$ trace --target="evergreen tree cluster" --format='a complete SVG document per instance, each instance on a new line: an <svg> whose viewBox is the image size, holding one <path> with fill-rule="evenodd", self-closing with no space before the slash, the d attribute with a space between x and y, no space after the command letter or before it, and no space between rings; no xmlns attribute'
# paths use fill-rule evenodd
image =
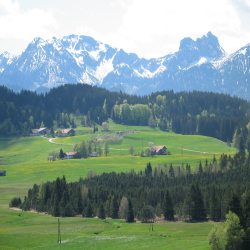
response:
<svg viewBox="0 0 250 250"><path fill-rule="evenodd" d="M53 121L57 121L58 127L76 127L76 116L82 115L81 122L83 126L93 126L95 122L100 125L109 118L113 119L115 122L132 125L149 125L153 127L157 126L164 131L170 129L177 133L188 134L199 134L214 137L224 141L232 141L235 130L238 126L244 127L249 121L249 112L250 104L246 101L237 97L233 97L223 94L193 91L194 92L183 92L175 93L172 91L165 91L153 93L147 96L142 96L130 95L120 92L111 92L105 89L85 84L65 84L65 85L54 88L48 93L40 95L34 92L24 90L19 93L15 93L3 86L0 86L0 135L15 135L19 134L26 135L30 134L30 129L44 126L49 128L53 126Z"/></svg>
<svg viewBox="0 0 250 250"><path fill-rule="evenodd" d="M179 218L199 221L209 219L216 221L224 219L226 214L229 210L238 215L245 228L250 227L250 219L246 216L250 216L250 183L248 182L250 177L250 156L247 157L238 153L233 157L222 154L218 164L215 156L212 163L206 162L204 167L201 162L198 171L192 171L189 165L183 166L168 166L152 168L149 162L144 170L137 173L133 170L128 173L105 173L98 175L91 173L84 179L80 178L79 182L67 183L65 177L56 179L56 181L43 183L39 186L35 184L29 191L23 202L17 206L25 210L33 208L39 211L46 212L55 216L73 216L77 214L82 214L85 216L91 216L96 215L100 217L124 218L128 221L133 221L135 217L143 221L147 221L163 214L166 220L173 220L175 215Z"/></svg>

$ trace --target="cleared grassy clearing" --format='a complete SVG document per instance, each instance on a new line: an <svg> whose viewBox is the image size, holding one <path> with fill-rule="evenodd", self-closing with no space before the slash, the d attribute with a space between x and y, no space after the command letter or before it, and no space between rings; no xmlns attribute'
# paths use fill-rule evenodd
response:
<svg viewBox="0 0 250 250"><path fill-rule="evenodd" d="M74 248L79 249L117 249L118 246L121 249L167 249L196 249L209 249L207 242L207 235L215 223L172 223L154 224L154 231L149 231L149 224L145 224L137 223L127 224L122 220L102 220L91 218L83 218L79 217L71 218L61 218L61 226L62 244L57 244L57 218L46 215L35 214L27 212L7 210L3 209L3 213L0 216L1 220L0 229L1 238L0 247L3 249L34 249L38 248L47 249L70 249ZM116 226L120 226L119 230Z"/></svg>

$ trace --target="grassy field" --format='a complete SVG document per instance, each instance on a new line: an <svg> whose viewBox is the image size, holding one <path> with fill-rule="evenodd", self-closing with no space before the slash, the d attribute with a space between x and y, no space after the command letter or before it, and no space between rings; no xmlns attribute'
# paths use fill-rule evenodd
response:
<svg viewBox="0 0 250 250"><path fill-rule="evenodd" d="M210 137L198 136L184 136L168 132L164 132L146 127L127 126L119 125L110 122L110 131L104 133L99 126L99 132L92 134L88 134L89 128L76 128L76 136L53 140L59 144L50 143L46 138L38 137L28 138L0 138L0 169L7 172L7 177L0 177L0 249L73 249L114 249L118 248L124 249L209 249L207 236L214 223L158 223L154 225L154 231L149 231L149 225L138 223L127 224L120 220L104 220L80 218L61 218L61 226L63 245L56 244L57 238L57 219L47 215L43 215L26 212L10 210L8 205L11 199L17 196L23 198L34 183L38 184L42 181L54 180L65 175L68 182L77 181L80 176L84 178L89 170L93 169L99 173L115 171L117 172L134 170L138 171L144 169L149 160L153 167L172 163L176 165L190 163L193 170L200 160L204 163L206 158L211 161L215 153L218 161L221 153L235 153L237 149L228 147L225 143ZM78 160L67 160L52 162L47 161L48 154L54 150L72 151L73 143L96 138L104 139L108 136L114 135L122 131L134 132L118 140L109 141L110 152L108 156ZM129 155L129 145L134 145L135 153L147 148L149 142L153 142L155 146L164 145L171 151L171 155L166 156L142 157ZM118 224L121 228L117 229Z"/></svg>

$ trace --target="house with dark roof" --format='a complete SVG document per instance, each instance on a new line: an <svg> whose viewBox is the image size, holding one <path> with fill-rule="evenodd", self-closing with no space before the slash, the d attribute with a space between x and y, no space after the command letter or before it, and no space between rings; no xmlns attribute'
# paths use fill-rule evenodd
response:
<svg viewBox="0 0 250 250"><path fill-rule="evenodd" d="M79 153L77 152L64 152L64 158L67 159L80 159L81 158Z"/></svg>
<svg viewBox="0 0 250 250"><path fill-rule="evenodd" d="M4 170L0 170L0 176L6 176L6 171Z"/></svg>
<svg viewBox="0 0 250 250"><path fill-rule="evenodd" d="M30 136L40 136L45 134L46 133L46 129L47 129L45 126L44 128L36 129L31 129L31 133Z"/></svg>
<svg viewBox="0 0 250 250"><path fill-rule="evenodd" d="M154 153L152 154L159 155L165 155L166 153L167 148L164 146L154 146L151 148L149 149Z"/></svg>
<svg viewBox="0 0 250 250"><path fill-rule="evenodd" d="M59 134L62 136L74 136L75 135L75 131L72 129L64 129L60 130Z"/></svg>

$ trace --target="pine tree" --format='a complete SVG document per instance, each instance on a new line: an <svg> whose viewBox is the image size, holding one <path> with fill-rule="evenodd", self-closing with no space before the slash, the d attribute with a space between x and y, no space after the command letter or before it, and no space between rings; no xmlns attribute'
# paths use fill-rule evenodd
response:
<svg viewBox="0 0 250 250"><path fill-rule="evenodd" d="M191 174L191 169L190 165L186 164L186 174L189 175Z"/></svg>
<svg viewBox="0 0 250 250"><path fill-rule="evenodd" d="M54 197L52 209L52 215L56 217L60 216L59 202L57 194L55 194Z"/></svg>
<svg viewBox="0 0 250 250"><path fill-rule="evenodd" d="M106 217L104 207L102 202L99 208L99 216L97 216L101 219L105 219Z"/></svg>
<svg viewBox="0 0 250 250"><path fill-rule="evenodd" d="M147 167L145 168L145 172L146 176L148 176L152 174L152 167L150 161L148 164L147 162Z"/></svg>
<svg viewBox="0 0 250 250"><path fill-rule="evenodd" d="M57 177L57 178L54 185L54 192L53 190L54 194L57 194L57 198L59 203L60 201L62 196L61 181L59 177Z"/></svg>
<svg viewBox="0 0 250 250"><path fill-rule="evenodd" d="M131 198L128 198L128 208L126 221L129 222L133 222L134 220L134 214L133 207L132 203Z"/></svg>
<svg viewBox="0 0 250 250"><path fill-rule="evenodd" d="M91 154L92 152L92 142L90 140L88 143L88 153Z"/></svg>
<svg viewBox="0 0 250 250"><path fill-rule="evenodd" d="M214 221L218 220L219 218L220 211L218 199L216 194L216 190L215 185L213 182L211 189L210 196L209 208L211 209L209 209L210 213L210 219Z"/></svg>
<svg viewBox="0 0 250 250"><path fill-rule="evenodd" d="M239 194L237 192L233 192L230 200L229 201L228 210L234 213L239 217L241 222L242 222L243 217L242 214L241 200Z"/></svg>
<svg viewBox="0 0 250 250"><path fill-rule="evenodd" d="M217 162L215 155L214 154L213 160L213 164Z"/></svg>
<svg viewBox="0 0 250 250"><path fill-rule="evenodd" d="M104 154L107 156L109 152L109 145L107 140L105 140L104 147Z"/></svg>
<svg viewBox="0 0 250 250"><path fill-rule="evenodd" d="M64 154L62 149L60 149L59 158L62 159L64 158Z"/></svg>
<svg viewBox="0 0 250 250"><path fill-rule="evenodd" d="M206 214L204 206L203 198L199 185L198 180L195 185L193 182L190 189L190 198L191 204L190 213L192 220L203 220L206 218Z"/></svg>
<svg viewBox="0 0 250 250"><path fill-rule="evenodd" d="M245 151L246 147L245 146L245 142L243 136L240 136L239 143L239 152L241 155L245 155Z"/></svg>
<svg viewBox="0 0 250 250"><path fill-rule="evenodd" d="M176 177L175 176L174 170L172 166L172 162L170 165L169 172L169 176L172 178Z"/></svg>
<svg viewBox="0 0 250 250"><path fill-rule="evenodd" d="M197 214L197 218L198 220L202 220L206 219L206 211L204 205L203 196L199 186L198 180L196 183L196 191L197 195L196 200L195 204L196 202Z"/></svg>
<svg viewBox="0 0 250 250"><path fill-rule="evenodd" d="M67 216L67 214L66 209L65 209L68 202L68 196L66 191L64 191L62 197L61 201L60 202L60 207L61 215L63 216Z"/></svg>
<svg viewBox="0 0 250 250"><path fill-rule="evenodd" d="M92 217L93 213L92 207L90 202L89 202L86 209L86 217Z"/></svg>
<svg viewBox="0 0 250 250"><path fill-rule="evenodd" d="M198 172L200 174L204 173L203 172L203 170L201 161L200 160Z"/></svg>
<svg viewBox="0 0 250 250"><path fill-rule="evenodd" d="M111 218L113 219L117 219L118 217L119 207L116 196L115 194L112 198L111 203Z"/></svg>
<svg viewBox="0 0 250 250"><path fill-rule="evenodd" d="M165 194L163 202L163 211L164 219L167 220L174 220L174 210L171 195L170 197L170 193L168 189L165 192Z"/></svg>

